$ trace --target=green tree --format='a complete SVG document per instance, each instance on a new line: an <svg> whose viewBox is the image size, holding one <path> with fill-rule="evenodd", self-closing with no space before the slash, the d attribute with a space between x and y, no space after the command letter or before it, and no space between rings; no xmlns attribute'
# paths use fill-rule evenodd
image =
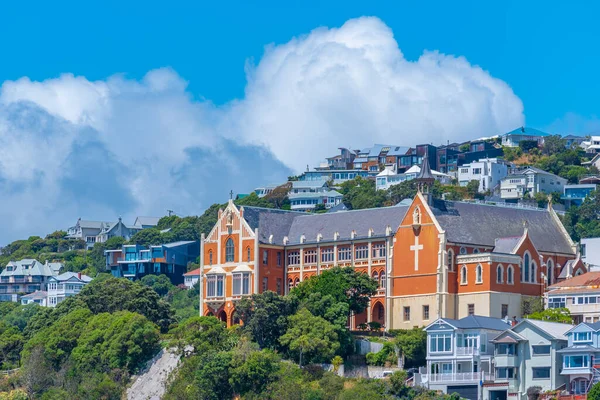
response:
<svg viewBox="0 0 600 400"><path fill-rule="evenodd" d="M179 350L184 353L186 346L192 346L192 353L199 354L210 351L226 351L232 349L238 339L231 330L228 330L223 322L214 317L206 317L193 317L181 323L171 331L173 338L177 341Z"/></svg>
<svg viewBox="0 0 600 400"><path fill-rule="evenodd" d="M229 381L235 393L242 395L250 392L257 394L261 393L267 386L277 378L276 374L279 369L280 359L277 355L270 350L267 349L259 351L255 351L244 357L237 356L233 358Z"/></svg>
<svg viewBox="0 0 600 400"><path fill-rule="evenodd" d="M543 153L547 155L550 155L562 152L566 149L566 140L559 135L549 135L544 138Z"/></svg>
<svg viewBox="0 0 600 400"><path fill-rule="evenodd" d="M299 365L302 365L303 361L310 362L328 360L329 361L339 347L338 338L333 325L324 319L313 315L307 309L303 309L289 318L290 325L287 331L280 339L281 344L288 347L291 353L297 355L299 360Z"/></svg>
<svg viewBox="0 0 600 400"><path fill-rule="evenodd" d="M94 316L90 319L78 340L77 345L72 352L72 360L77 371L87 371L91 370L102 371L117 369L126 370L131 373L137 370L159 350L159 332L157 327L141 315L127 311L121 311L114 313L102 313Z"/></svg>
<svg viewBox="0 0 600 400"><path fill-rule="evenodd" d="M587 397L588 400L600 400L600 383L595 383L588 392Z"/></svg>
<svg viewBox="0 0 600 400"><path fill-rule="evenodd" d="M149 228L147 229L143 229L136 233L132 236L130 242L136 244L145 246L156 245L161 244L162 238L160 230L153 228Z"/></svg>
<svg viewBox="0 0 600 400"><path fill-rule="evenodd" d="M478 180L472 180L467 183L466 189L467 187L467 192L471 198L475 198L478 196L479 192L479 184L480 184Z"/></svg>
<svg viewBox="0 0 600 400"><path fill-rule="evenodd" d="M2 369L9 369L17 367L19 365L20 357L20 353L23 347L25 340L24 336L18 328L9 325L4 322L0 322L0 361L2 364Z"/></svg>
<svg viewBox="0 0 600 400"><path fill-rule="evenodd" d="M414 180L408 180L392 186L387 190L387 195L393 206L405 199L413 199L417 192L417 182Z"/></svg>
<svg viewBox="0 0 600 400"><path fill-rule="evenodd" d="M249 297L241 299L236 306L236 311L238 316L244 323L243 330L251 335L261 348L268 348L275 349L279 347L279 337L285 333L288 325L287 318L297 310L297 303L294 297L286 297L280 296L271 291L267 291L260 294L255 294Z"/></svg>
<svg viewBox="0 0 600 400"><path fill-rule="evenodd" d="M532 150L538 147L538 142L535 140L523 140L519 142L519 147L524 153L528 153Z"/></svg>
<svg viewBox="0 0 600 400"><path fill-rule="evenodd" d="M174 322L173 316L173 311L170 305L159 297L159 295L151 288L137 282L133 282L126 279L111 277L103 280L95 280L84 287L77 297L86 304L89 309L95 314L99 314L105 312L129 311L141 314L159 326L162 332L166 332L171 324Z"/></svg>
<svg viewBox="0 0 600 400"><path fill-rule="evenodd" d="M470 143L465 143L459 146L459 151L464 153L465 152L469 152L470 150Z"/></svg>
<svg viewBox="0 0 600 400"><path fill-rule="evenodd" d="M343 201L346 206L352 209L360 209L382 207L386 200L386 192L376 190L375 181L358 177L354 179L341 184L340 192L343 196Z"/></svg>
<svg viewBox="0 0 600 400"><path fill-rule="evenodd" d="M551 309L546 309L542 311L538 311L527 315L527 318L539 320L543 320L547 321L564 323L571 324L573 321L569 309L565 308L555 308Z"/></svg>
<svg viewBox="0 0 600 400"><path fill-rule="evenodd" d="M395 335L394 342L404 360L403 367L417 367L425 364L426 356L426 345L427 337L426 332L419 328L415 328L407 330L396 330L390 333Z"/></svg>
<svg viewBox="0 0 600 400"><path fill-rule="evenodd" d="M143 277L140 281L140 283L147 286L152 288L158 295L162 297L166 296L169 292L171 290L175 287L167 276L163 274L159 275L147 275Z"/></svg>
<svg viewBox="0 0 600 400"><path fill-rule="evenodd" d="M348 267L344 268L336 267L325 271L319 275L304 281L294 288L291 293L301 301L309 299L310 295L314 293L319 293L324 297L328 295L332 296L335 302L347 303L349 307L349 311L359 314L367 308L371 297L377 292L378 282L371 278L366 274L354 271L354 268Z"/></svg>

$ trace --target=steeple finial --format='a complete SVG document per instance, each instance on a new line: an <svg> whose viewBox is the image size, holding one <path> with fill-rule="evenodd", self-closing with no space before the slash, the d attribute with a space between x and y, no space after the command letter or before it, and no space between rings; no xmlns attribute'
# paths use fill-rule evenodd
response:
<svg viewBox="0 0 600 400"><path fill-rule="evenodd" d="M432 205L432 195L430 190L435 180L435 178L431 171L428 158L428 149L426 149L421 166L420 171L416 178L417 186L419 192L426 196L428 204Z"/></svg>

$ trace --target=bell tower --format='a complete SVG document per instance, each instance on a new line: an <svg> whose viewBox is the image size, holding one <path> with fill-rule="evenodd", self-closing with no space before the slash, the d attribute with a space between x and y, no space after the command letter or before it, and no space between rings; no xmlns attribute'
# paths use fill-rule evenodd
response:
<svg viewBox="0 0 600 400"><path fill-rule="evenodd" d="M432 195L432 187L435 181L435 178L431 171L428 158L428 152L426 149L423 159L420 171L416 178L417 185L418 191L422 193L427 200L427 204L431 205L433 200Z"/></svg>

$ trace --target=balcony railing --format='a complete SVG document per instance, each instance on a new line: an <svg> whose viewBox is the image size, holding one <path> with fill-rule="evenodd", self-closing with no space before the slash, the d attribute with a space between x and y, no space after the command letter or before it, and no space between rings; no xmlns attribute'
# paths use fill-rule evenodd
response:
<svg viewBox="0 0 600 400"><path fill-rule="evenodd" d="M472 347L457 347L456 350L456 355L479 355L480 352L478 348Z"/></svg>
<svg viewBox="0 0 600 400"><path fill-rule="evenodd" d="M466 372L462 373L449 373L431 374L423 375L420 379L424 382L428 381L432 383L443 383L447 382L458 383L478 383L481 381L488 381L493 380L493 376L491 374L483 372Z"/></svg>

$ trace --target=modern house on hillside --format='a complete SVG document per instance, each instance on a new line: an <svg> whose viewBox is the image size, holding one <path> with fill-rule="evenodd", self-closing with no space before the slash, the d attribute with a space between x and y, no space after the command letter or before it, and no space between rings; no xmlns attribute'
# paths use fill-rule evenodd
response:
<svg viewBox="0 0 600 400"><path fill-rule="evenodd" d="M174 284L179 284L184 283L184 274L187 270L188 263L195 262L199 255L199 245L198 241L180 241L167 244L150 246L134 245L124 245L120 250L105 250L106 264L107 269L116 277L124 277L130 279L139 279L144 276L150 274L157 275L164 274L168 276Z"/></svg>
<svg viewBox="0 0 600 400"><path fill-rule="evenodd" d="M76 295L82 290L84 286L91 282L92 278L86 275L80 273L70 272L66 272L57 276L53 276L48 279L47 302L47 307L54 307L69 297Z"/></svg>
<svg viewBox="0 0 600 400"><path fill-rule="evenodd" d="M458 320L445 318L439 318L423 329L427 332L427 366L421 369L419 374L415 378L415 384L421 385L433 390L440 390L447 394L458 393L461 398L476 400L481 398L481 382L492 381L494 372L494 347L491 340L510 327L510 322L501 319L471 315Z"/></svg>
<svg viewBox="0 0 600 400"><path fill-rule="evenodd" d="M508 173L508 167L504 160L495 158L491 159L485 158L474 162L462 165L458 170L458 180L460 186L466 186L470 181L475 180L479 182L479 186L478 190L481 194L487 191L492 191Z"/></svg>
<svg viewBox="0 0 600 400"><path fill-rule="evenodd" d="M140 230L156 226L160 218L158 217L137 217L133 225L127 225L123 223L120 216L116 222L110 222L83 220L79 218L76 224L67 230L67 237L85 241L88 249L92 248L96 242L105 242L112 237L119 236L128 240L136 233Z"/></svg>
<svg viewBox="0 0 600 400"><path fill-rule="evenodd" d="M10 261L5 268L0 274L0 301L8 301L19 302L22 295L29 294L39 291L46 291L48 282L51 277L58 275L59 271L62 266L60 263L47 263L43 264L34 259L25 259L18 261Z"/></svg>
<svg viewBox="0 0 600 400"><path fill-rule="evenodd" d="M527 400L527 390L533 386L539 386L543 392L552 391L566 388L568 380L561 372L562 368L562 355L558 352L566 347L568 342L565 333L574 327L573 325L527 319L525 319L503 332L492 340L494 351L494 372L490 381L483 383L483 399L493 400L497 399L504 400L511 398L522 400Z"/></svg>
<svg viewBox="0 0 600 400"><path fill-rule="evenodd" d="M543 145L545 136L549 136L549 134L538 130L533 128L524 127L520 127L501 136L502 142L502 146L514 147L518 147L521 141L536 141L539 146Z"/></svg>
<svg viewBox="0 0 600 400"><path fill-rule="evenodd" d="M561 198L565 203L567 209L572 206L580 206L583 202L591 193L597 189L597 184L583 184L579 184L567 185L564 186L564 192Z"/></svg>
<svg viewBox="0 0 600 400"><path fill-rule="evenodd" d="M184 274L184 285L189 289L190 289L199 281L200 269L200 268L196 269L188 272Z"/></svg>
<svg viewBox="0 0 600 400"><path fill-rule="evenodd" d="M517 201L524 198L525 193L532 197L539 193L544 193L549 194L556 192L563 193L567 180L558 176L534 167L529 167L517 173L509 175L502 179L500 183L501 193L501 198L508 202L511 201Z"/></svg>
<svg viewBox="0 0 600 400"><path fill-rule="evenodd" d="M547 308L568 308L575 323L587 322L588 323L594 323L600 321L600 272L586 272L575 276L550 286L546 296L546 304Z"/></svg>

